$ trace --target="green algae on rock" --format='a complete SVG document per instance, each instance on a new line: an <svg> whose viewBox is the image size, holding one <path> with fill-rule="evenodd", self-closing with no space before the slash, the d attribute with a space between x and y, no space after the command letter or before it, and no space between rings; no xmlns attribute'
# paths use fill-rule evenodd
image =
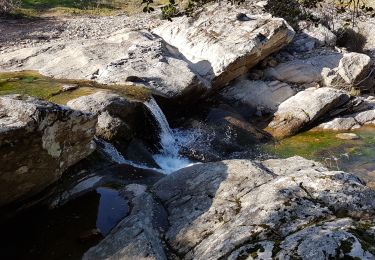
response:
<svg viewBox="0 0 375 260"><path fill-rule="evenodd" d="M81 96L92 94L101 90L109 90L127 98L143 101L149 99L152 92L142 86L134 85L109 85L99 84L93 81L72 80L66 79L64 80L51 78L41 75L37 72L33 71L21 71L17 72L10 72L0 73L0 95L16 94L27 95L36 97L59 104L65 105L68 101ZM77 86L77 88L64 91L63 86L67 84L72 84Z"/></svg>

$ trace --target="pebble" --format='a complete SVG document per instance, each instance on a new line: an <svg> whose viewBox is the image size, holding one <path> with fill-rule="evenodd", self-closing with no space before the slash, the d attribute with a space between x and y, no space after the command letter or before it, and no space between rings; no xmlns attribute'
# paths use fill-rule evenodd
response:
<svg viewBox="0 0 375 260"><path fill-rule="evenodd" d="M361 138L356 134L354 133L339 133L341 134L337 134L336 137L343 140L357 140Z"/></svg>

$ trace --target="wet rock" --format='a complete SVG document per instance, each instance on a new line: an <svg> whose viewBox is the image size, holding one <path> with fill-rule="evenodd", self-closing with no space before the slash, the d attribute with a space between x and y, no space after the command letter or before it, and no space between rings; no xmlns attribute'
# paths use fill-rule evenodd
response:
<svg viewBox="0 0 375 260"><path fill-rule="evenodd" d="M126 149L123 153L126 158L131 161L134 162L138 163L142 165L147 165L148 167L155 168L160 168L160 167L155 161L152 154L150 152L145 145L141 140L135 138L127 145Z"/></svg>
<svg viewBox="0 0 375 260"><path fill-rule="evenodd" d="M108 141L123 140L128 141L132 139L136 134L140 134L144 125L148 123L146 112L147 111L142 102L128 99L117 94L104 91L101 91L87 96L83 96L68 102L67 105L74 109L92 113L98 115L98 122L96 128L96 135ZM153 130L150 126L146 129Z"/></svg>
<svg viewBox="0 0 375 260"><path fill-rule="evenodd" d="M353 133L339 133L341 134L337 134L336 137L343 140L355 140L360 139L358 135Z"/></svg>
<svg viewBox="0 0 375 260"><path fill-rule="evenodd" d="M34 98L17 96L2 96L0 100L0 180L0 205L28 198L38 193L59 179L64 171L93 152L96 148L93 140L95 132L96 116L60 106Z"/></svg>
<svg viewBox="0 0 375 260"><path fill-rule="evenodd" d="M274 118L268 126L269 131L276 137L283 138L297 133L304 128L309 127L318 121L321 117L326 115L330 111L334 110L349 101L350 97L346 92L330 88L325 87L323 88L310 88L304 91L300 92L296 95L290 98L281 104L274 116Z"/></svg>
<svg viewBox="0 0 375 260"><path fill-rule="evenodd" d="M221 91L221 96L235 106L244 105L260 110L268 113L275 112L280 104L297 93L291 88L288 84L277 81L260 81L240 80Z"/></svg>
<svg viewBox="0 0 375 260"><path fill-rule="evenodd" d="M240 6L234 6L222 4L216 4L207 7L193 17L179 17L174 19L169 23L164 23L152 31L159 35L171 45L176 47L186 58L192 62L191 67L198 75L212 82L214 88L220 88L230 81L248 72L249 69L268 56L272 53L276 52L289 43L292 39L294 35L293 29L282 19L278 18L274 18L267 14L255 15ZM248 19L245 21L236 19L239 13L243 13Z"/></svg>
<svg viewBox="0 0 375 260"><path fill-rule="evenodd" d="M93 247L84 254L83 259L153 259L158 260L167 259L160 234L164 227L164 221L166 221L166 216L161 207L153 198L151 194L146 191L146 187L141 185L133 184L127 186L122 194L129 200L132 205L130 214L121 221L110 233L105 239L100 242L97 246Z"/></svg>
<svg viewBox="0 0 375 260"><path fill-rule="evenodd" d="M67 84L65 85L64 85L61 87L62 91L71 91L76 89L80 87L77 85L71 84Z"/></svg>
<svg viewBox="0 0 375 260"><path fill-rule="evenodd" d="M222 160L225 158L232 158L244 153L250 153L255 144L267 141L272 137L268 133L257 128L232 108L230 106L222 104L222 105L210 109L207 116L204 121L200 121L196 120L186 123L186 127L194 130L195 134L192 138L193 140L185 145L181 152L183 155L191 159L206 162Z"/></svg>

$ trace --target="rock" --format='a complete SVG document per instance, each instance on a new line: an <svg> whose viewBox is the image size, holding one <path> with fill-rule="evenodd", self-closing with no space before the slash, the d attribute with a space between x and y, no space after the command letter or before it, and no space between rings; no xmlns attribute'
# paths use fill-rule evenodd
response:
<svg viewBox="0 0 375 260"><path fill-rule="evenodd" d="M363 245L360 236L356 237L352 230L356 228L357 223L351 219L347 218L343 218L333 221L324 223L322 226L315 226L309 227L288 237L279 245L280 250L276 256L279 259L291 259L297 255L302 256L302 258L315 259L325 259L329 256L334 256L334 258L341 258L372 259L375 257L371 252L367 251L365 245Z"/></svg>
<svg viewBox="0 0 375 260"><path fill-rule="evenodd" d="M96 117L91 114L84 113L37 99L29 97L23 97L14 95L0 97L0 194L0 206L12 202L23 200L37 194L59 179L65 170L90 154L96 149L93 140L95 132Z"/></svg>
<svg viewBox="0 0 375 260"><path fill-rule="evenodd" d="M363 238L357 237L349 230L356 229L356 224L351 218L351 214L358 210L360 219L366 220L366 214L373 214L375 193L365 186L353 175L341 172L329 171L319 164L296 157L284 160L271 160L260 163L243 160L233 160L197 165L180 170L156 183L154 189L157 195L168 211L170 226L165 235L167 243L184 259L236 259L239 255L247 257L259 251L266 256L280 255L279 259L289 259L281 256L292 252L288 249L296 247L293 257L318 259L324 251L316 245L323 243L328 246L326 257L336 257L341 254L345 255L351 252L340 252L340 243L350 237L356 238L355 242ZM363 245L354 243L364 255L374 257ZM339 212L346 212L348 220L343 223L340 216L335 216ZM334 236L312 236L321 230ZM299 240L295 237L304 239L301 247L294 243ZM338 226L344 227L337 231Z"/></svg>
<svg viewBox="0 0 375 260"><path fill-rule="evenodd" d="M356 140L360 139L358 135L353 133L339 133L341 134L337 134L336 137L343 140Z"/></svg>
<svg viewBox="0 0 375 260"><path fill-rule="evenodd" d="M244 8L237 6L214 4L192 17L180 17L174 18L172 22L163 24L152 31L160 36L171 45L176 47L186 58L192 62L191 67L198 75L212 82L213 88L221 88L230 81L248 72L249 69L271 54L279 50L290 42L295 34L293 30L283 19L270 17L272 15L254 15ZM241 12L249 18L245 21L238 21L237 16Z"/></svg>
<svg viewBox="0 0 375 260"><path fill-rule="evenodd" d="M338 67L340 61L343 55L338 53L327 55L322 55L316 56L306 59L296 59L288 62L282 63L277 66L273 68L268 68L265 72L265 77L272 79L278 80L283 82L304 84L305 83L319 82L323 80L322 72L324 68L332 69Z"/></svg>
<svg viewBox="0 0 375 260"><path fill-rule="evenodd" d="M374 222L375 192L368 188L354 175L338 171L329 171L320 164L296 156L288 159L259 161L241 160L230 160L213 163L199 164L185 168L165 177L155 184L153 188L155 199L143 189L128 186L127 192L132 194L134 209L111 233L108 237L85 254L84 259L121 258L144 259L146 255L151 259L163 259L177 257L181 259L231 259L264 258L290 259L294 257L302 259L315 259L355 257L362 259L373 259L375 231ZM162 209L154 210L158 200L165 208L168 213L169 225L157 228L152 220ZM161 243L162 236L166 243Z"/></svg>
<svg viewBox="0 0 375 260"><path fill-rule="evenodd" d="M97 245L93 247L84 254L83 259L146 259L150 260L152 259L159 260L168 259L164 251L163 242L160 236L160 230L165 229L166 217L163 209L146 190L146 186L132 184L127 186L123 192L123 196L127 198L132 206L130 214L126 217L112 230L108 236Z"/></svg>
<svg viewBox="0 0 375 260"><path fill-rule="evenodd" d="M67 105L71 108L91 113L98 115L98 122L96 128L97 137L98 136L108 141L123 140L129 141L137 134L139 135L146 130L152 131L153 127L150 124L145 114L147 110L142 102L128 99L117 94L104 91L100 91L87 96L83 96L68 102ZM144 128L147 124L148 128Z"/></svg>
<svg viewBox="0 0 375 260"><path fill-rule="evenodd" d="M315 128L317 129L327 130L342 131L346 131L359 128L360 126L353 117L347 116L345 117L338 117L331 120L327 122L322 123Z"/></svg>
<svg viewBox="0 0 375 260"><path fill-rule="evenodd" d="M359 32L365 36L366 40L365 49L368 50L372 51L375 55L375 36L373 30L373 29L375 25L375 18L366 18L366 19L362 21L358 21L358 24Z"/></svg>
<svg viewBox="0 0 375 260"><path fill-rule="evenodd" d="M207 116L204 121L195 121L189 122L186 126L190 129L194 129L193 137L191 137L192 141L186 144L182 152L183 155L191 159L206 162L222 160L225 158L232 158L244 153L249 153L256 144L270 140L271 136L266 132L259 129L253 125L228 105L220 105L219 107L211 108L209 111Z"/></svg>
<svg viewBox="0 0 375 260"><path fill-rule="evenodd" d="M132 138L134 134L126 123L119 118L117 117L113 117L107 112L109 111L105 111L99 115L98 118L98 122L96 128L96 135L108 141L114 140L120 138L128 139L128 140Z"/></svg>
<svg viewBox="0 0 375 260"><path fill-rule="evenodd" d="M317 47L328 46L332 47L336 45L337 38L335 34L328 29L328 28L321 24L316 25L315 23L307 21L300 21L299 26L301 32L297 34L290 46L287 48L301 52L311 51Z"/></svg>
<svg viewBox="0 0 375 260"><path fill-rule="evenodd" d="M371 107L371 109L356 113L353 114L335 118L326 122L322 123L315 128L319 129L339 131L354 130L366 125L369 126L375 126L375 109Z"/></svg>
<svg viewBox="0 0 375 260"><path fill-rule="evenodd" d="M249 107L256 108L262 108L262 112L266 112L268 113L275 112L280 104L297 93L291 88L288 84L277 81L260 81L240 80L221 91L221 96L232 104L240 103L241 105L245 105Z"/></svg>
<svg viewBox="0 0 375 260"><path fill-rule="evenodd" d="M338 53L329 54L314 56L304 59L295 59L287 62L281 63L277 66L273 68L272 67L265 70L265 77L269 79L275 79L283 82L303 84L317 82L324 86L351 91L350 90L354 87L370 90L374 87L373 78L370 76L372 63L370 57L364 54L354 53L346 53L344 54Z"/></svg>
<svg viewBox="0 0 375 260"><path fill-rule="evenodd" d="M56 42L43 44L35 47L28 47L0 54L0 70L10 71L15 70L37 70L44 75L62 79L95 80L101 83L132 84L141 84L151 89L156 93L171 98L189 97L189 93L193 93L195 99L206 91L206 86L190 68L190 62L183 59L178 51L164 42L161 38L145 30L135 31L128 29L123 29L98 39L76 39L72 40L62 39Z"/></svg>
<svg viewBox="0 0 375 260"><path fill-rule="evenodd" d="M77 85L71 84L67 84L65 85L64 85L61 87L63 92L67 91L71 91L76 89L80 87Z"/></svg>
<svg viewBox="0 0 375 260"><path fill-rule="evenodd" d="M343 79L344 79L346 83L353 85L359 84L359 82L366 78L369 75L372 62L370 57L364 54L356 53L346 53L340 61L338 69L338 72Z"/></svg>
<svg viewBox="0 0 375 260"><path fill-rule="evenodd" d="M135 138L126 146L126 150L123 153L126 158L131 161L142 165L146 165L149 167L157 169L161 167L155 162L155 161L152 154L150 152L147 148L143 143L142 141ZM119 150L122 151L122 149Z"/></svg>
<svg viewBox="0 0 375 260"><path fill-rule="evenodd" d="M274 116L274 118L268 126L268 128L275 137L283 138L297 133L304 128L310 127L326 114L348 102L350 98L346 92L330 88L325 87L323 88L310 88L304 91L298 93L294 96L288 99L281 104Z"/></svg>

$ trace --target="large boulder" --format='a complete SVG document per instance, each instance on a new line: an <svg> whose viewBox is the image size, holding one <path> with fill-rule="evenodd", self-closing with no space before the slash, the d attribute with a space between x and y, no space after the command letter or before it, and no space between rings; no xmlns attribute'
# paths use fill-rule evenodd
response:
<svg viewBox="0 0 375 260"><path fill-rule="evenodd" d="M331 88L323 87L325 88L310 88L300 92L288 99L280 105L272 120L268 126L269 131L276 137L281 138L290 136L297 133L304 128L311 126L328 113L348 102L350 98L346 92Z"/></svg>
<svg viewBox="0 0 375 260"><path fill-rule="evenodd" d="M205 92L206 87L195 73L191 70L189 62L181 58L179 53L171 46L167 44L159 37L145 30L135 31L124 29L98 39L80 39L68 40L64 39L51 43L47 43L34 47L28 47L0 54L0 70L37 70L43 75L66 79L89 80L93 79L101 83L107 83L126 84L130 82L143 85L151 89L156 93L171 98L175 98L187 95L192 92L198 96Z"/></svg>
<svg viewBox="0 0 375 260"><path fill-rule="evenodd" d="M374 259L374 246L375 230L374 225L375 193L354 175L338 171L329 171L320 164L297 157L287 159L258 162L247 160L230 160L213 163L195 165L178 171L162 179L154 185L152 191L156 197L140 208L136 203L137 216L132 213L119 224L104 241L88 251L85 256L86 259L106 258L111 259L125 258L144 259L168 259L160 251L162 245L166 255L181 259L296 259L330 259L345 258ZM158 221L151 221L162 210L148 212L157 206L157 202L161 202L168 213L169 226L160 228L160 221L165 220L165 216L159 214Z"/></svg>
<svg viewBox="0 0 375 260"><path fill-rule="evenodd" d="M101 138L108 141L114 141L118 140L129 141L135 136L141 134L148 123L146 109L143 102L129 99L114 93L106 91L100 91L93 94L77 98L68 102L67 105L74 109L98 115L98 122L96 126L96 135ZM148 127L149 131L153 127Z"/></svg>
<svg viewBox="0 0 375 260"><path fill-rule="evenodd" d="M207 7L202 11L192 17L182 17L174 18L172 22L163 24L152 31L160 36L171 45L175 46L186 58L192 62L191 67L198 75L212 82L214 88L219 88L241 75L245 74L249 69L268 56L272 53L276 52L285 46L292 40L295 33L291 27L281 18L275 18L268 14L264 14L255 15L247 9L236 5L215 4Z"/></svg>
<svg viewBox="0 0 375 260"><path fill-rule="evenodd" d="M236 107L240 107L245 106L253 110L255 109L261 112L265 112L270 113L275 112L280 104L297 93L290 85L277 81L262 81L240 80L221 91L221 96L226 100Z"/></svg>
<svg viewBox="0 0 375 260"><path fill-rule="evenodd" d="M0 102L0 206L12 202L28 198L38 193L59 179L65 170L87 156L96 149L93 140L95 132L96 116L53 104L30 97L12 96L2 96Z"/></svg>
<svg viewBox="0 0 375 260"><path fill-rule="evenodd" d="M346 83L353 85L360 84L360 81L366 78L370 73L371 65L373 64L371 58L365 54L355 53L346 53L340 61L339 65L338 70L339 75L344 79Z"/></svg>

